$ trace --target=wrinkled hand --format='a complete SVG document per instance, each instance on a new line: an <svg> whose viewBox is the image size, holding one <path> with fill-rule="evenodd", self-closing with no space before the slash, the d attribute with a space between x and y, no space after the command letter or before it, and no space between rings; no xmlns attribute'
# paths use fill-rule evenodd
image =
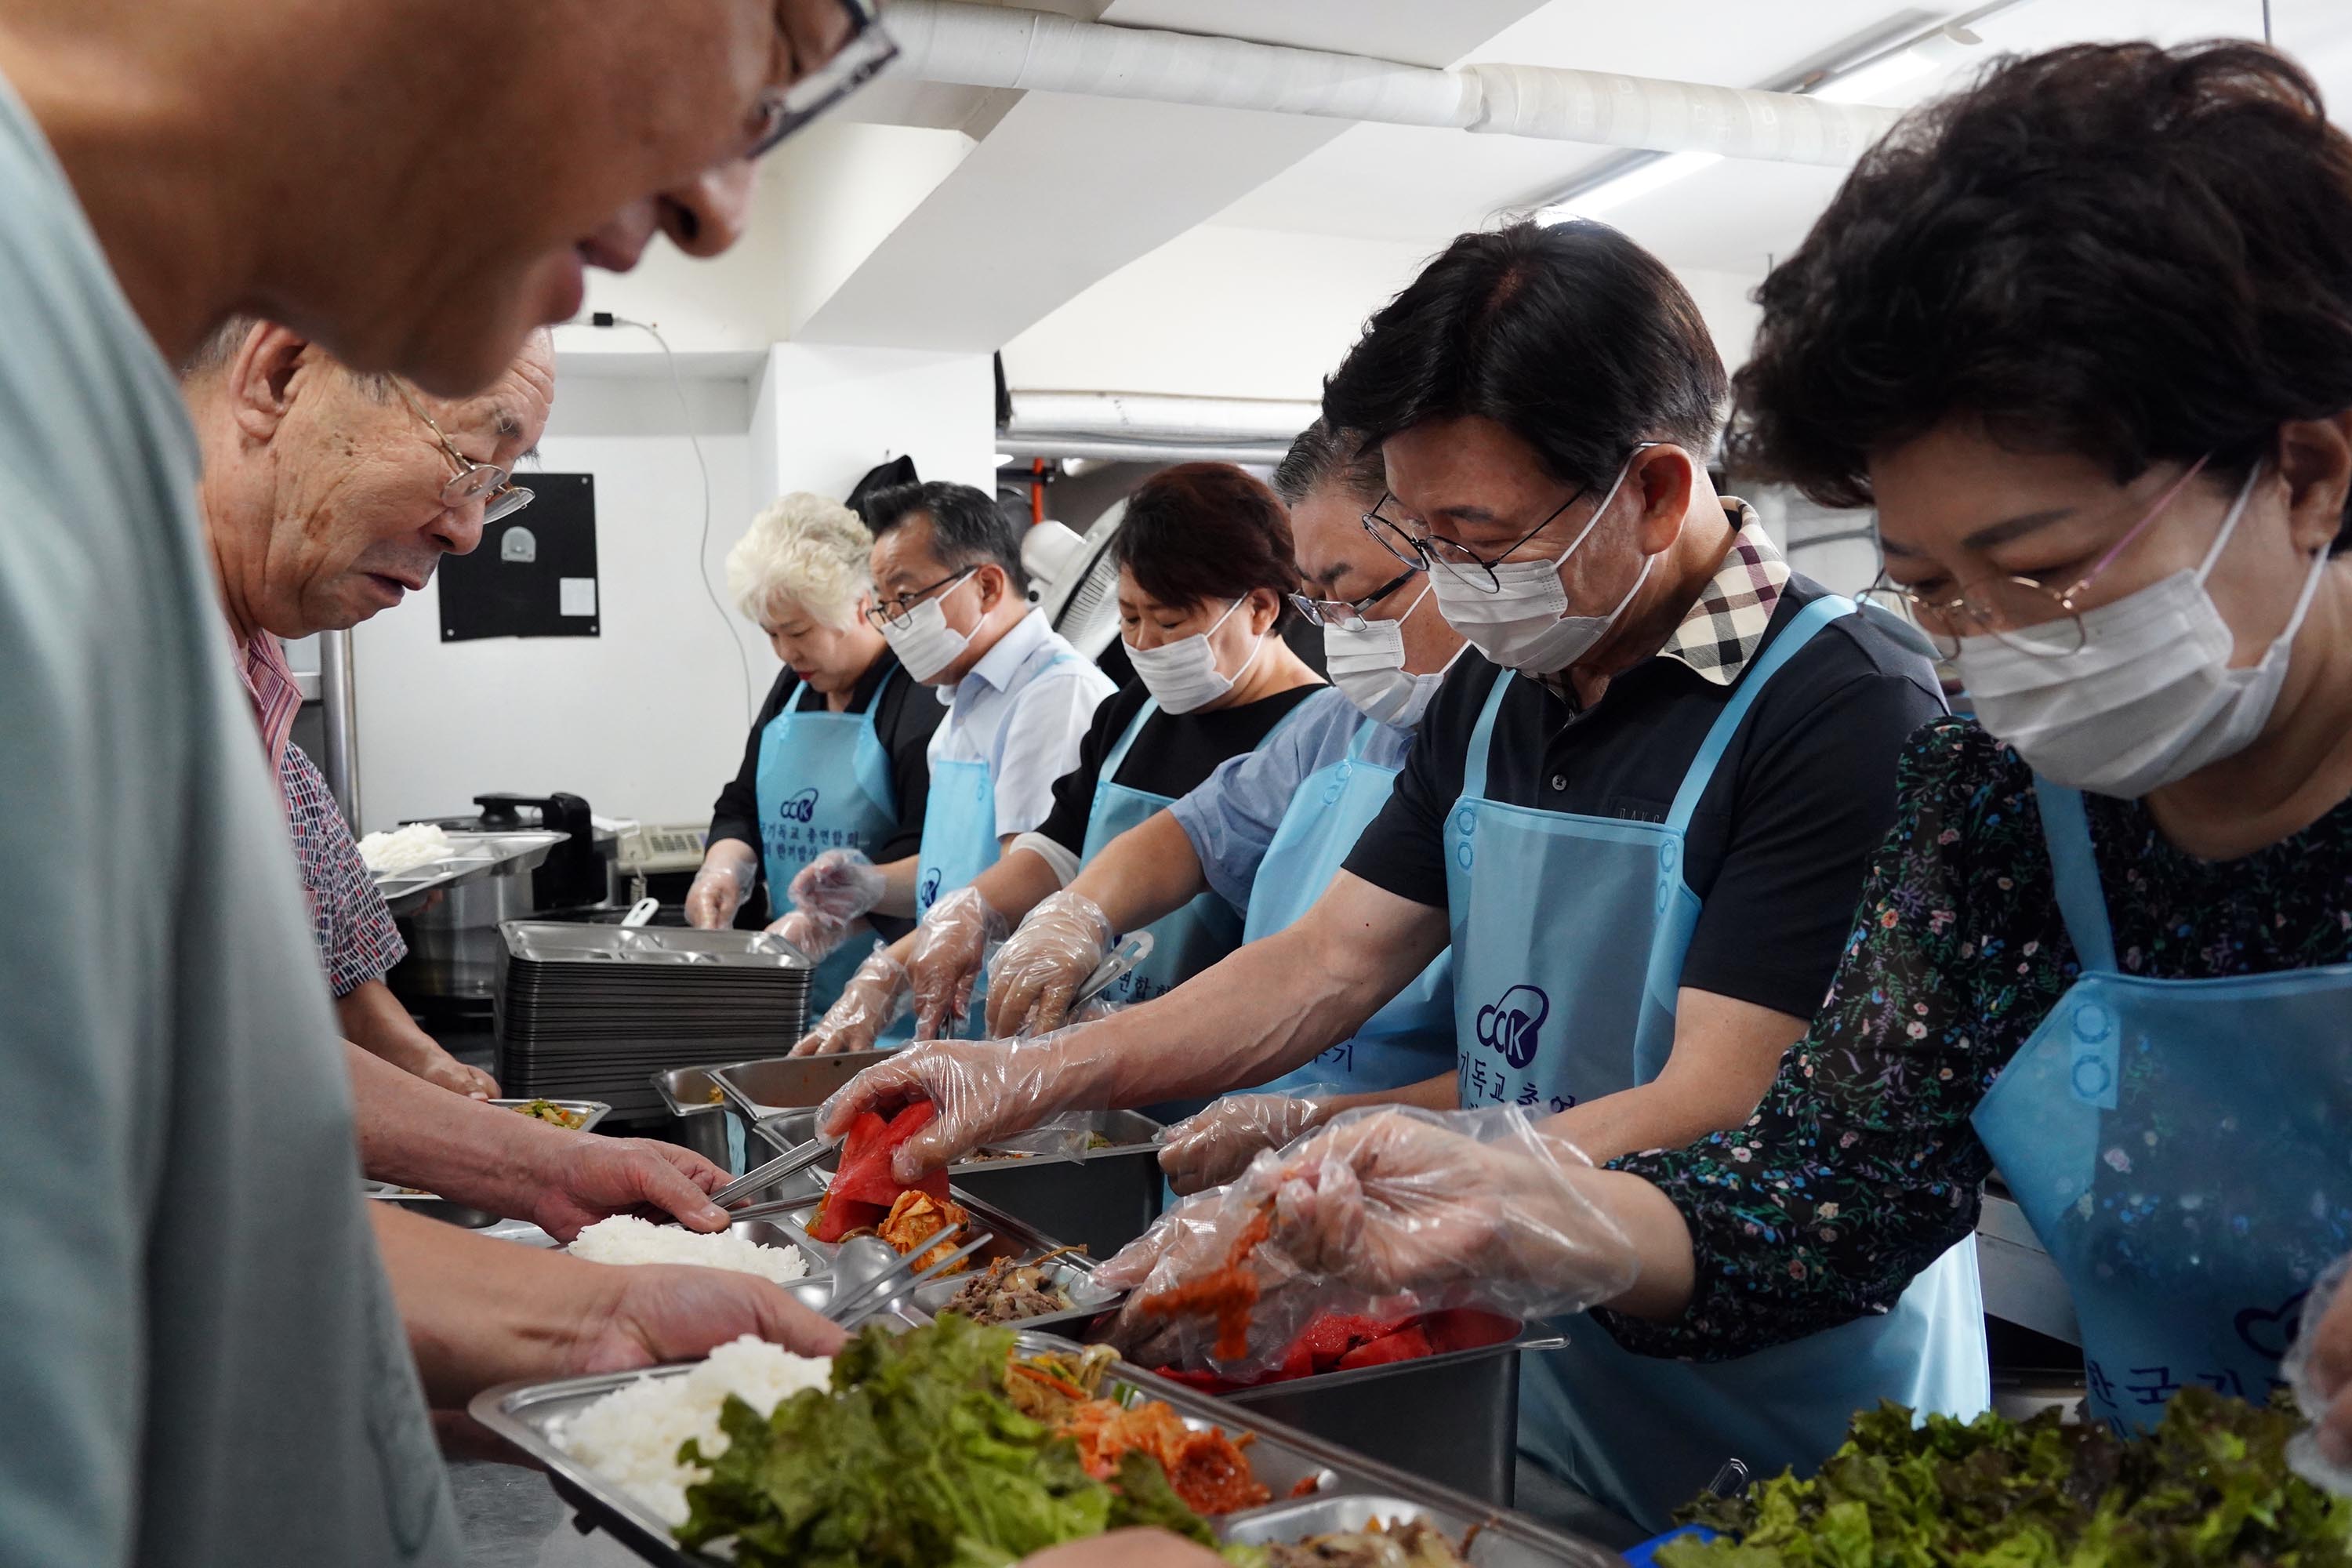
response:
<svg viewBox="0 0 2352 1568"><path fill-rule="evenodd" d="M611 1278L584 1319L566 1355L568 1376L623 1371L695 1358L747 1332L803 1355L831 1355L847 1342L843 1331L767 1280L739 1272L686 1266L635 1265L608 1268Z"/></svg>
<svg viewBox="0 0 2352 1568"><path fill-rule="evenodd" d="M689 925L698 929L719 930L729 928L756 883L758 862L756 855L749 845L730 837L711 844L689 888L685 905L685 916Z"/></svg>
<svg viewBox="0 0 2352 1568"><path fill-rule="evenodd" d="M461 1062L436 1045L419 1051L415 1060L398 1064L415 1076L440 1088L474 1100L497 1099L499 1086L488 1073Z"/></svg>
<svg viewBox="0 0 2352 1568"><path fill-rule="evenodd" d="M793 910L822 917L844 926L870 910L885 893L886 879L859 849L835 848L824 851L795 873L788 890L788 900Z"/></svg>
<svg viewBox="0 0 2352 1568"><path fill-rule="evenodd" d="M828 1136L844 1136L858 1113L872 1110L887 1116L914 1100L929 1100L938 1109L934 1119L894 1154L894 1174L908 1184L951 1163L975 1148L1031 1128L1072 1106L1063 1096L1071 1084L1059 1067L1053 1038L1026 1044L938 1040L914 1045L866 1069L827 1100L818 1111L817 1131Z"/></svg>
<svg viewBox="0 0 2352 1568"><path fill-rule="evenodd" d="M917 1021L915 1038L923 1042L950 1035L967 1016L971 994L982 971L990 943L1004 939L1006 921L975 889L966 887L949 894L931 908L919 926L908 967Z"/></svg>
<svg viewBox="0 0 2352 1568"><path fill-rule="evenodd" d="M1164 1133L1159 1163L1172 1189L1182 1195L1229 1184L1243 1173L1261 1151L1283 1149L1331 1115L1328 1106L1312 1099L1286 1094L1228 1095Z"/></svg>
<svg viewBox="0 0 2352 1568"><path fill-rule="evenodd" d="M2307 1479L2338 1494L2352 1493L2352 1291L2342 1287L2352 1258L2338 1260L2313 1286L2294 1342L2281 1370L2303 1413L2314 1422L2310 1432L2289 1444L2290 1467Z"/></svg>
<svg viewBox="0 0 2352 1568"><path fill-rule="evenodd" d="M1065 889L1042 900L1002 948L989 969L988 1032L992 1037L1050 1032L1066 1020L1072 996L1101 963L1116 935L1100 907L1084 895Z"/></svg>
<svg viewBox="0 0 2352 1568"><path fill-rule="evenodd" d="M819 963L833 954L850 933L851 923L823 915L795 909L771 923L765 931L778 936Z"/></svg>
<svg viewBox="0 0 2352 1568"><path fill-rule="evenodd" d="M877 1039L903 1013L909 991L907 971L883 944L877 943L823 1018L790 1050L793 1057L835 1054L872 1049Z"/></svg>
<svg viewBox="0 0 2352 1568"><path fill-rule="evenodd" d="M674 1216L691 1228L707 1232L725 1228L728 1215L709 1201L709 1194L728 1183L728 1173L704 1157L675 1145L646 1140L627 1140L550 1129L559 1134L542 1172L533 1173L538 1187L528 1217L560 1241L568 1243L583 1226L608 1216L650 1207Z"/></svg>

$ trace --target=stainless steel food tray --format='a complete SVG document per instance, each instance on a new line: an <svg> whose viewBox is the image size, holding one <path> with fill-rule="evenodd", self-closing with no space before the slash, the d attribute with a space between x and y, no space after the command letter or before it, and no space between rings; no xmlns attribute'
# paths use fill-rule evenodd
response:
<svg viewBox="0 0 2352 1568"><path fill-rule="evenodd" d="M1474 1568L1622 1568L1622 1562L1605 1550L1351 1453L1343 1447L1122 1364L1114 1369L1105 1393L1129 1404L1162 1399L1195 1429L1219 1427L1237 1438L1249 1435L1252 1467L1276 1500L1212 1521L1223 1540L1254 1542L1287 1540L1358 1526L1370 1518L1423 1517L1457 1540L1483 1523L1468 1558ZM646 1372L507 1385L478 1394L469 1407L475 1418L548 1469L557 1489L588 1521L606 1529L646 1561L667 1568L708 1568L725 1560L679 1550L663 1521L637 1500L564 1452L550 1435L560 1423L604 1394L639 1379L682 1376L689 1368L673 1365ZM1023 1333L1019 1341L1026 1350L1076 1348L1048 1335ZM1313 1495L1300 1500L1285 1494L1309 1485ZM819 1282L807 1282L803 1300L815 1296Z"/></svg>
<svg viewBox="0 0 2352 1568"><path fill-rule="evenodd" d="M814 966L807 954L769 932L509 921L499 927L509 958L534 964L637 964L718 969L808 970Z"/></svg>
<svg viewBox="0 0 2352 1568"><path fill-rule="evenodd" d="M554 831L527 830L499 833L449 833L453 852L441 858L398 870L371 875L375 886L395 918L416 914L434 892L501 875L522 875L537 868L569 835Z"/></svg>
<svg viewBox="0 0 2352 1568"><path fill-rule="evenodd" d="M858 1073L893 1054L886 1049L797 1058L782 1056L740 1060L709 1068L711 1077L748 1131L755 1123L795 1110L813 1110Z"/></svg>
<svg viewBox="0 0 2352 1568"><path fill-rule="evenodd" d="M1055 1126L992 1144L949 1169L951 1180L978 1198L1027 1223L1032 1229L1056 1241L1084 1246L1096 1259L1107 1258L1150 1228L1162 1210L1165 1189L1157 1157L1161 1124L1136 1110L1106 1110L1056 1119ZM814 1111L762 1118L752 1130L781 1151L804 1141L814 1130ZM1089 1150L1069 1148L1097 1134L1111 1140L1109 1147Z"/></svg>

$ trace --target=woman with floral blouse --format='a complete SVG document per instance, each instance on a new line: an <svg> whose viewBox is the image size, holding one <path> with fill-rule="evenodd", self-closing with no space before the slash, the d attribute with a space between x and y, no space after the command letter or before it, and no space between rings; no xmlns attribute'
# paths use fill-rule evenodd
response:
<svg viewBox="0 0 2352 1568"><path fill-rule="evenodd" d="M1730 1359L1886 1309L1917 1271L1970 1232L1996 1167L2068 1279L2081 1321L2094 1413L2132 1428L2191 1383L2262 1399L2317 1274L2352 1243L2352 148L2300 69L2261 47L2084 46L1998 66L1972 89L1912 116L1864 159L1804 244L1767 279L1756 355L1739 377L1735 468L1780 475L1830 505L1877 507L1885 586L1958 670L1976 716L1935 721L1912 738L1900 774L1900 820L1878 857L1832 991L1752 1119L1738 1130L1548 1182L1520 1155L1393 1112L1337 1124L1286 1155L1274 1242L1298 1260L1378 1290L1506 1268L1570 1278L1607 1248L1530 1247L1529 1236L1591 1237L1590 1206L1612 1215L1640 1253L1639 1279L1603 1315L1621 1344L1658 1357ZM2321 1356L2330 1383L2352 1363L2351 1310Z"/></svg>

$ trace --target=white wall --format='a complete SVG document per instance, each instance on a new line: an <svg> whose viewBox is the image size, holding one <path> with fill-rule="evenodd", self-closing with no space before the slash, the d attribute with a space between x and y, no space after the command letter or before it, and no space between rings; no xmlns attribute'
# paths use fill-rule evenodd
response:
<svg viewBox="0 0 2352 1568"><path fill-rule="evenodd" d="M778 668L762 637L727 603L723 559L759 507L782 490L805 489L840 497L875 463L911 451L923 476L988 485L994 468L993 376L988 356L775 345L757 389L739 379L688 378L685 411L667 377L579 373L560 363L553 416L541 446L544 468L595 476L601 637L441 642L436 588L356 629L354 648L364 829L386 828L403 818L467 811L476 793L571 791L604 814L652 821L706 822L712 798L739 763L748 722ZM704 497L688 429L698 435L709 469L710 524L701 561L710 590L696 574Z"/></svg>

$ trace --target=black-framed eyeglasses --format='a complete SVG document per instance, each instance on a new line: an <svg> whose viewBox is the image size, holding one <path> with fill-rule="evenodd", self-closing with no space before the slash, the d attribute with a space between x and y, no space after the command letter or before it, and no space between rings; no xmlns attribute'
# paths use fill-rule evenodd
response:
<svg viewBox="0 0 2352 1568"><path fill-rule="evenodd" d="M867 620L877 628L906 630L911 628L913 610L922 602L952 587L980 569L977 563L960 570L921 588L908 591L889 599L879 599L866 611Z"/></svg>
<svg viewBox="0 0 2352 1568"><path fill-rule="evenodd" d="M396 376L390 383L406 405L431 431L452 471L438 495L443 507L458 511L478 500L484 505L483 521L485 526L518 513L535 500L535 491L510 482L511 470L499 465L476 463L460 451L412 393Z"/></svg>
<svg viewBox="0 0 2352 1568"><path fill-rule="evenodd" d="M874 0L830 0L821 8L826 22L846 24L837 41L829 37L793 37L795 53L830 50L824 63L785 87L764 95L759 104L758 121L746 158L757 159L870 81L900 52L877 16ZM834 29L821 25L814 31L829 35Z"/></svg>
<svg viewBox="0 0 2352 1568"><path fill-rule="evenodd" d="M1383 509L1395 498L1389 492L1360 520L1366 531L1404 564L1445 569L1453 577L1484 593L1500 593L1500 582L1493 570L1590 492L1592 486L1581 486L1539 522L1490 559L1461 543L1430 533L1424 524L1416 529L1383 515ZM1664 443L1644 441L1636 443L1627 454L1626 464L1640 451ZM1569 547L1571 552L1583 541L1581 536ZM1586 532L1600 518L1597 510Z"/></svg>
<svg viewBox="0 0 2352 1568"><path fill-rule="evenodd" d="M1423 573L1423 568L1416 563L1370 594L1353 600L1318 600L1293 591L1286 596L1309 623L1318 626L1334 626L1345 631L1362 631L1368 624L1364 613Z"/></svg>

